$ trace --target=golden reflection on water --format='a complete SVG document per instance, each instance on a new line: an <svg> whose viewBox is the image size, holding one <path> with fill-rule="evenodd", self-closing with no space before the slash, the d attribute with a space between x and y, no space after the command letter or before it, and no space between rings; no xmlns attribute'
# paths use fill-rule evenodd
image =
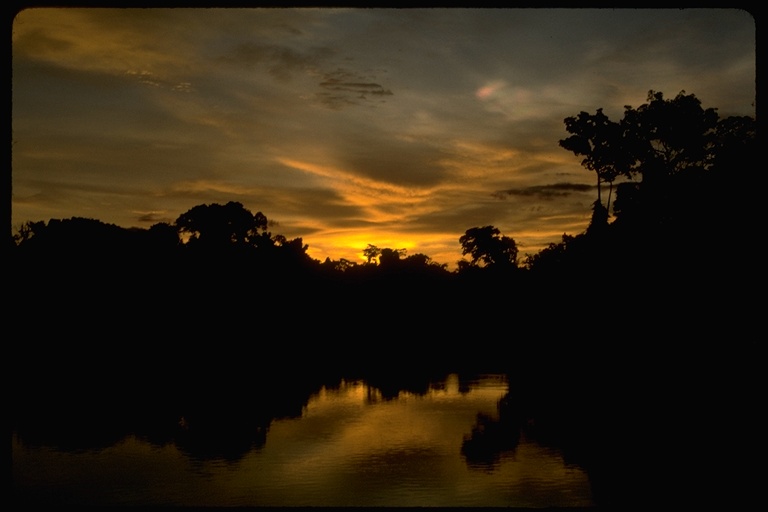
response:
<svg viewBox="0 0 768 512"><path fill-rule="evenodd" d="M430 388L424 396L402 390L395 399L386 400L378 390L358 381L343 383L339 389L323 389L308 402L301 419L284 420L273 422L265 447L245 459L237 476L239 489L251 489L250 497L243 496L244 503L256 501L269 506L504 506L527 507L556 506L588 506L592 504L587 475L579 469L566 467L560 454L523 440L514 453L503 457L494 469L480 470L469 466L460 453L461 441L471 430L479 413L497 417L497 401L507 392L507 382L494 376L477 382L467 391L462 392L457 375L451 375L445 382Z"/></svg>
<svg viewBox="0 0 768 512"><path fill-rule="evenodd" d="M466 385L454 375L429 387L424 394L402 391L392 398L362 381L343 382L338 388L323 388L309 399L300 418L274 420L269 427L266 443L235 462L191 460L171 444L157 447L132 437L99 452L67 453L44 448L28 449L13 439L13 470L16 483L31 492L41 488L84 504L180 505L187 506L419 506L581 507L593 505L587 476L581 469L565 465L560 453L522 438L516 449L502 453L496 464L481 467L468 464L461 452L462 439L470 433L479 413L496 418L498 401L507 391L506 380L492 375Z"/></svg>

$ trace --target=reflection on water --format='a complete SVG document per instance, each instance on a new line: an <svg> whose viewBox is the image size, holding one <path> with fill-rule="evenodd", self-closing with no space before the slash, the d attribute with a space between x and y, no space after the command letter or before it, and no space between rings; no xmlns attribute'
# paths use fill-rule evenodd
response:
<svg viewBox="0 0 768 512"><path fill-rule="evenodd" d="M49 446L29 446L13 436L13 486L20 496L56 503L205 506L475 506L552 507L592 505L589 481L581 468L565 464L561 453L530 441L520 429L509 428L498 405L509 389L506 380L499 376L484 376L467 382L454 375L411 392L380 388L361 380L343 381L336 387L323 387L309 398L300 416L273 420L269 425L265 442L254 446L238 459L191 457L174 443L154 444L130 434L117 443L98 450L61 451Z"/></svg>

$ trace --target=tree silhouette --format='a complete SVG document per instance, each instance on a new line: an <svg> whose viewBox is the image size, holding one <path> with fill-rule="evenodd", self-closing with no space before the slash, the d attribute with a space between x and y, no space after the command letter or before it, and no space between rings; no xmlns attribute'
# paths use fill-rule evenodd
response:
<svg viewBox="0 0 768 512"><path fill-rule="evenodd" d="M523 265L526 269L550 274L554 274L563 270L567 262L567 247L574 239L573 235L563 234L560 242L552 242L546 247L534 254L530 254L526 255Z"/></svg>
<svg viewBox="0 0 768 512"><path fill-rule="evenodd" d="M62 263L66 261L69 265L88 266L104 270L118 260L124 262L134 258L142 248L146 230L126 229L113 224L108 224L95 219L79 217L73 217L68 219L50 219L46 225L44 221L23 223L13 238L18 252L28 258L40 258L53 262Z"/></svg>
<svg viewBox="0 0 768 512"><path fill-rule="evenodd" d="M343 273L351 270L357 267L357 263L344 258L340 258L339 260L332 260L327 256L325 261L319 265L319 268L325 271L335 272L339 273Z"/></svg>
<svg viewBox="0 0 768 512"><path fill-rule="evenodd" d="M190 236L189 243L210 248L215 247L225 247L231 245L243 246L248 245L258 247L271 244L271 234L266 231L268 223L267 218L260 212L253 214L240 203L231 201L222 206L218 203L198 205L183 213L176 219L175 224L180 233Z"/></svg>
<svg viewBox="0 0 768 512"><path fill-rule="evenodd" d="M686 95L683 90L673 99L665 99L662 93L651 90L648 94L647 103L635 109L626 105L623 120L625 147L633 156L634 162L631 173L641 176L641 183L636 186L640 193L633 200L625 203L622 209L625 213L628 206L634 204L640 209L639 213L646 223L657 225L668 222L680 211L693 189L696 180L713 165L717 148L718 113L714 108L703 109L699 100L694 94ZM630 192L630 187L624 187L620 193Z"/></svg>
<svg viewBox="0 0 768 512"><path fill-rule="evenodd" d="M462 249L462 254L471 256L470 266L478 266L481 262L484 266L503 267L516 267L518 250L514 239L501 235L500 230L492 225L470 228L459 239Z"/></svg>
<svg viewBox="0 0 768 512"><path fill-rule="evenodd" d="M560 146L584 158L581 165L597 174L598 201L601 205L601 183L609 183L610 187L606 212L610 212L611 193L614 180L620 176L630 178L641 175L642 185L623 185L617 193L631 195L633 189L643 190L641 194L622 202L621 211L625 212L634 205L643 209L658 220L664 219L672 206L673 196L682 192L677 186L680 182L670 185L670 178L680 175L687 175L711 168L718 145L718 128L721 142L727 145L750 131L748 118L740 118L724 124L718 124L718 115L715 108L703 109L700 102L693 94L687 95L682 90L673 100L665 99L663 93L650 90L646 103L635 109L626 105L623 117L619 123L608 120L601 107L593 116L584 112L564 120L567 131L573 135L558 142ZM603 214L595 203L593 221L602 220Z"/></svg>
<svg viewBox="0 0 768 512"><path fill-rule="evenodd" d="M593 203L593 212L590 223L587 228L587 233L597 236L601 235L605 233L609 224L608 220L610 215L607 207L603 205L599 199Z"/></svg>
<svg viewBox="0 0 768 512"><path fill-rule="evenodd" d="M25 244L35 236L35 235L40 234L45 230L46 226L45 221L28 221L23 223L22 223L17 232L12 235L12 240L16 246Z"/></svg>
<svg viewBox="0 0 768 512"><path fill-rule="evenodd" d="M363 251L363 255L367 258L367 263L371 263L376 261L376 259L381 255L381 249L374 245L368 244L366 248Z"/></svg>
<svg viewBox="0 0 768 512"><path fill-rule="evenodd" d="M161 223L156 223L149 228L148 233L152 244L159 247L170 248L178 247L181 242L178 231L174 226L168 223L163 222Z"/></svg>
<svg viewBox="0 0 768 512"><path fill-rule="evenodd" d="M636 109L626 106L621 124L625 133L626 148L632 152L635 162L632 171L641 173L644 179L660 179L677 174L689 168L703 169L708 166L714 142L715 131L718 121L718 115L715 108L702 109L700 100L692 94L688 95L682 90L673 100L664 99L663 93L651 90L648 94L647 102Z"/></svg>
<svg viewBox="0 0 768 512"><path fill-rule="evenodd" d="M274 246L271 250L275 251L273 265L277 265L288 266L294 268L301 267L305 267L313 263L319 263L312 259L307 252L309 245L304 243L301 237L294 238L289 240L283 235L278 234L273 236Z"/></svg>
<svg viewBox="0 0 768 512"><path fill-rule="evenodd" d="M716 172L741 171L746 167L754 165L754 158L756 150L757 134L756 122L754 118L746 116L732 116L720 120L715 128L714 155L710 160L712 167Z"/></svg>
<svg viewBox="0 0 768 512"><path fill-rule="evenodd" d="M633 161L633 155L626 149L623 138L623 127L618 123L610 121L600 107L593 116L583 111L574 117L569 117L564 120L568 132L573 135L559 141L560 146L572 152L578 156L583 156L582 165L587 169L596 172L598 194L597 201L602 205L601 188L602 183L609 183L608 203L605 208L609 211L614 180L619 176L630 176L630 171Z"/></svg>
<svg viewBox="0 0 768 512"><path fill-rule="evenodd" d="M400 249L382 248L379 255L379 264L384 268L389 268L396 267L401 261L401 256L406 254L406 249Z"/></svg>
<svg viewBox="0 0 768 512"><path fill-rule="evenodd" d="M584 112L565 119L566 130L573 135L560 141L560 146L584 157L582 165L598 175L598 199L593 205L592 218L586 232L590 240L579 240L580 257L585 262L590 251L595 259L601 249L603 263L650 266L662 267L692 257L701 262L696 246L711 233L707 230L716 225L724 229L734 229L738 223L736 198L721 193L723 183L732 179L733 171L749 169L756 155L756 130L754 118L745 116L720 119L715 108L704 109L696 96L682 91L671 99L666 99L662 93L650 90L645 103L637 108L626 106L620 123L611 122L600 108L594 116ZM620 183L617 187L613 210L615 220L608 231L610 193L607 207L601 206L600 183L611 183L619 176L639 180ZM653 252L652 247L664 247L666 254ZM663 264L658 257L667 258Z"/></svg>
<svg viewBox="0 0 768 512"><path fill-rule="evenodd" d="M437 269L440 271L447 271L447 264L441 264L432 260L432 258L422 253L415 253L405 257L402 261L404 266L411 269Z"/></svg>

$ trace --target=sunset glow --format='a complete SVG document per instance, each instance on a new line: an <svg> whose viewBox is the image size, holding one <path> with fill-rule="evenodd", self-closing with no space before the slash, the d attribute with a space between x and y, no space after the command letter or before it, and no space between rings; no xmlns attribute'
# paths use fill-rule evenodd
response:
<svg viewBox="0 0 768 512"><path fill-rule="evenodd" d="M453 269L462 257L458 238L470 227L492 225L517 242L521 257L586 228L596 194L593 175L580 166L580 159L557 145L566 135L563 118L601 108L616 121L626 105L642 105L651 89L673 96L684 89L723 115L755 115L755 23L747 12L735 9L243 9L130 9L34 8L21 11L14 20L12 38L12 230L26 222L80 216L128 227L148 228L157 222L171 222L195 205L236 201L270 219L272 233L303 240L312 258L359 261L367 244L425 254Z"/></svg>

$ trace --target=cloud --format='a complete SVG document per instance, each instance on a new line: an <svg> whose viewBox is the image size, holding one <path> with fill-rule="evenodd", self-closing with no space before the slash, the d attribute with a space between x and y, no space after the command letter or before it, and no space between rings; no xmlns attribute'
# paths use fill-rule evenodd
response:
<svg viewBox="0 0 768 512"><path fill-rule="evenodd" d="M333 205L335 213L339 214L338 218L328 219L333 226L359 226L361 220L369 227L376 225L383 227L389 225L405 223L414 213L430 208L431 190L405 187L357 175L342 168L320 165L286 158L279 162L290 168L303 171L309 176L319 180L324 186L334 190L335 195L329 205ZM315 204L310 204L304 213L311 216L313 210L319 207ZM355 209L343 211L342 207Z"/></svg>
<svg viewBox="0 0 768 512"><path fill-rule="evenodd" d="M152 217L161 213L160 206L165 208L166 204L156 204L159 199L146 189L136 185L83 181L57 181L53 179L27 179L14 184L13 201L13 224L19 224L23 222L56 218L84 217L117 224L125 227L145 225L149 222L172 221L176 217L170 218Z"/></svg>
<svg viewBox="0 0 768 512"><path fill-rule="evenodd" d="M153 225L162 222L173 223L177 217L177 215L170 214L165 211L150 211L148 212L133 212L137 214L137 220L139 224L148 224Z"/></svg>
<svg viewBox="0 0 768 512"><path fill-rule="evenodd" d="M219 57L220 61L228 64L253 66L262 64L266 65L269 72L274 77L284 81L290 80L295 72L303 72L315 70L322 60L334 54L333 50L323 47L312 47L300 52L284 45L253 42L245 42L237 45L228 52Z"/></svg>
<svg viewBox="0 0 768 512"><path fill-rule="evenodd" d="M357 105L377 99L379 103L386 102L385 97L395 95L391 90L374 81L375 77L354 72L339 68L331 72L325 73L318 85L322 89L314 96L324 105L333 109L339 109L351 105Z"/></svg>
<svg viewBox="0 0 768 512"><path fill-rule="evenodd" d="M368 177L382 183L390 183L405 187L429 187L440 183L446 176L445 169L441 162L445 156L441 149L394 139L377 141L373 140L367 142L361 141L357 148L350 147L344 154L338 155L344 165L356 174ZM379 144L379 148L371 149L373 143Z"/></svg>
<svg viewBox="0 0 768 512"><path fill-rule="evenodd" d="M491 82L490 82L476 90L475 95L478 99L484 100L488 98L501 89L506 86L506 82L503 80L496 80Z"/></svg>
<svg viewBox="0 0 768 512"><path fill-rule="evenodd" d="M339 67L328 72L329 60L337 54L336 50L321 46L316 46L300 50L296 50L287 45L257 42L246 42L237 45L218 58L219 62L239 66L265 66L272 77L284 82L292 81L299 76L319 78L315 85L320 89L311 94L300 94L300 97L311 99L326 107L336 110L353 105L381 103L386 101L386 97L395 95L391 89L379 83L376 76L369 73L362 73Z"/></svg>
<svg viewBox="0 0 768 512"><path fill-rule="evenodd" d="M389 89L385 89L379 84L374 83L346 82L336 79L331 79L320 83L320 86L327 90L351 92L358 95L361 97L365 97L365 95L394 95Z"/></svg>
<svg viewBox="0 0 768 512"><path fill-rule="evenodd" d="M566 197L574 193L579 193L588 192L594 189L594 186L585 184L567 183L562 182L548 185L536 185L527 187L498 191L493 193L494 196L503 199L509 196L516 196L535 197L540 199L549 200L556 198Z"/></svg>
<svg viewBox="0 0 768 512"><path fill-rule="evenodd" d="M329 224L339 226L361 226L367 214L365 205L350 201L344 191L326 186L288 186L276 184L272 186L260 185L249 186L232 181L196 180L187 180L175 184L163 190L158 196L176 203L186 202L192 204L218 202L222 204L230 200L238 200L254 212L259 211L290 231L291 236L298 236L316 231ZM298 225L307 230L301 232Z"/></svg>
<svg viewBox="0 0 768 512"><path fill-rule="evenodd" d="M134 78L140 83L154 87L160 87L179 92L184 92L188 93L193 91L192 84L189 82L174 82L158 76L152 72L144 70L140 71L134 70L130 70L126 72L127 76Z"/></svg>
<svg viewBox="0 0 768 512"><path fill-rule="evenodd" d="M162 74L172 76L186 67L189 48L176 36L183 35L168 29L179 24L168 10L132 9L108 10L80 8L62 9L32 8L21 11L14 20L13 33L13 47L14 59L23 58L38 62L46 62L61 68L79 70L95 74L122 75L131 70L149 70L156 75ZM181 81L166 77L162 82L177 83ZM144 39L151 40L153 44L141 44ZM165 19L164 14L171 15Z"/></svg>

